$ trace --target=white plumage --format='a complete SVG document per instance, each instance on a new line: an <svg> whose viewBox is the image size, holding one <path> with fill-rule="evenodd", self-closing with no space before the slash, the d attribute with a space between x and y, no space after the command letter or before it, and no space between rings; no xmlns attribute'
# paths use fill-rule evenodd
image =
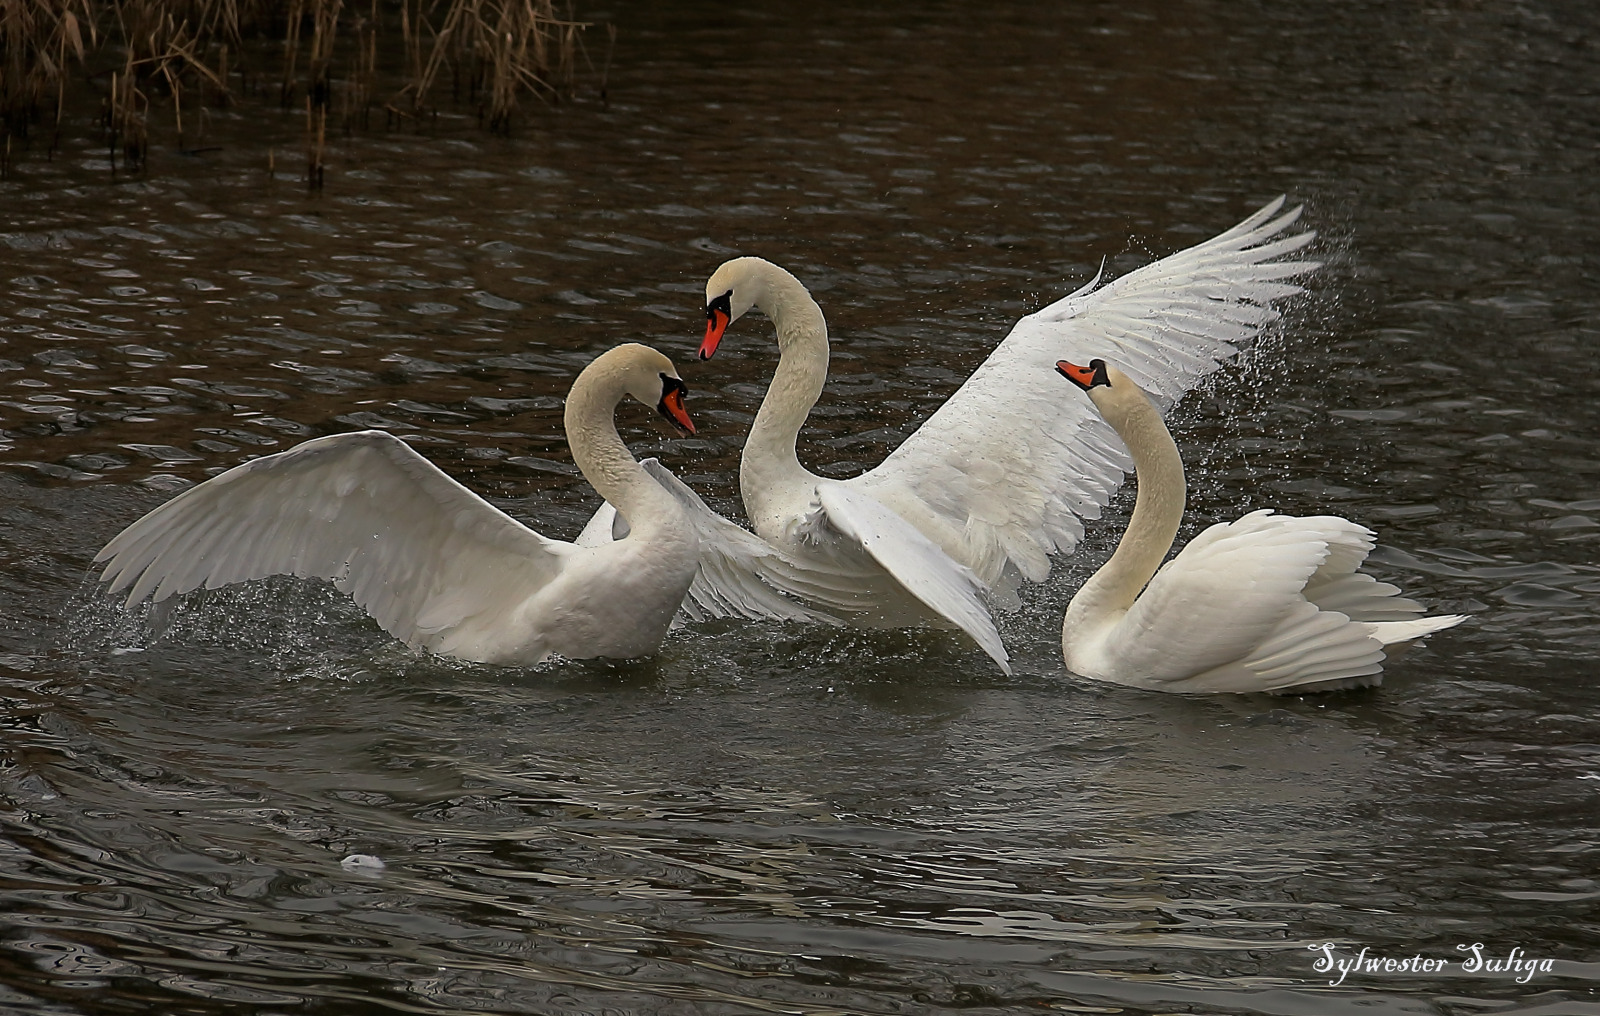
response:
<svg viewBox="0 0 1600 1016"><path fill-rule="evenodd" d="M1274 240L1299 218L1299 207L1280 215L1281 196L1230 230L1095 289L1096 281L1017 322L1008 336L956 393L879 466L851 482L891 506L992 586L1009 565L1030 581L1042 582L1050 572L1049 554L1072 552L1082 536L1082 520L1097 518L1131 466L1121 443L1098 416L1076 399L1065 405L1053 387L1052 365L1059 359L1113 358L1167 409L1279 316L1271 302L1301 292L1301 287L1283 281L1320 267L1317 261L1274 261L1309 244L1316 234L1309 231Z"/></svg>
<svg viewBox="0 0 1600 1016"><path fill-rule="evenodd" d="M625 394L658 408L675 424L692 430L682 403L683 386L668 358L648 347L629 343L602 354L579 374L567 399L566 426L574 460L596 489L633 524L627 539L568 543L544 537L478 497L389 433L366 431L313 439L281 453L245 462L187 491L130 525L97 555L111 592L127 591L127 603L280 574L326 579L352 596L384 629L411 646L470 661L532 665L553 652L568 657L635 657L654 653L700 568L700 541L678 501L635 461L617 434L612 414Z"/></svg>
<svg viewBox="0 0 1600 1016"><path fill-rule="evenodd" d="M1335 516L1297 518L1260 510L1205 530L1163 566L1183 515L1185 491L1181 459L1156 407L1129 376L1097 359L1086 368L1062 361L1057 370L1087 391L1092 404L1127 443L1135 462L1138 490L1134 513L1113 557L1074 596L1063 622L1063 654L1068 670L1086 677L1153 690L1180 692L1307 692L1380 683L1386 646L1400 645L1464 621L1461 615L1422 617L1423 606L1399 595L1399 588L1357 571L1376 541L1370 529Z"/></svg>
<svg viewBox="0 0 1600 1016"><path fill-rule="evenodd" d="M1134 375L1170 404L1278 316L1271 302L1301 291L1286 280L1319 267L1315 261L1282 260L1314 239L1311 231L1282 236L1298 218L1299 208L1280 214L1281 196L1221 235L1099 287L1099 279L1022 320L959 390L877 468L847 481L827 481L801 466L796 449L798 434L826 381L829 339L823 313L802 284L786 271L758 258L738 258L719 267L706 286L708 326L700 357L712 356L727 326L754 307L774 321L780 352L779 366L744 447L740 478L744 506L757 535L792 557L839 574L825 609L863 625L904 625L932 619L964 629L1006 670L1006 658L982 598L1005 595L1018 576L1041 582L1049 572L1051 554L1073 551L1082 533L1082 520L1096 518L1132 464L1117 437L1088 405L1060 398L1047 369L1063 356L1109 356L1138 365ZM861 538L870 517L873 540Z"/></svg>
<svg viewBox="0 0 1600 1016"><path fill-rule="evenodd" d="M716 513L692 490L655 458L647 458L639 464L677 499L691 529L696 532L701 550L700 567L679 610L679 621L696 621L714 618L770 619L839 624L841 618L867 608L858 591L862 577L832 564L791 556ZM595 546L628 536L630 527L609 502L605 502L587 524L575 542L580 546Z"/></svg>

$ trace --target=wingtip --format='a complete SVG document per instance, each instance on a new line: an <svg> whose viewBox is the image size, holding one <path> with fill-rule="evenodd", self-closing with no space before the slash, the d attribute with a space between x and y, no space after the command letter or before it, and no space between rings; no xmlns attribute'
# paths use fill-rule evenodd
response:
<svg viewBox="0 0 1600 1016"><path fill-rule="evenodd" d="M1286 200L1286 194L1280 194L1253 212L1231 229L1225 232L1223 236L1235 236L1254 232L1279 212ZM1291 216L1299 213L1297 209L1287 213Z"/></svg>
<svg viewBox="0 0 1600 1016"><path fill-rule="evenodd" d="M994 627L991 619L983 632L969 630L967 631L1007 678L1012 675L1012 669L1009 662L1009 655L1000 639L998 631Z"/></svg>

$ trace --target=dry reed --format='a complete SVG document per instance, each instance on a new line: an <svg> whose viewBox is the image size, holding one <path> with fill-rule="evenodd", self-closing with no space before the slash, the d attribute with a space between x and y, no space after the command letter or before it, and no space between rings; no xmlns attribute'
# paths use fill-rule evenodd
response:
<svg viewBox="0 0 1600 1016"><path fill-rule="evenodd" d="M521 93L559 97L575 77L579 32L587 26L570 18L557 16L553 0L452 0L433 36L428 59L422 61L422 29L432 29L424 15L422 0L417 0L417 17L402 20L407 29L406 49L413 61L412 83L407 86L413 113L418 113L446 66L450 69L458 98L464 88L491 130L503 132L509 129Z"/></svg>
<svg viewBox="0 0 1600 1016"><path fill-rule="evenodd" d="M370 126L371 110L382 107L393 122L422 122L446 77L454 98L475 107L480 123L496 132L509 132L521 102L530 96L552 101L573 92L581 53L582 24L551 0L191 0L0 0L0 129L5 141L0 170L8 169L12 138L26 142L42 123L60 130L69 87L85 80L101 94L102 119L114 169L137 170L147 161L155 118L171 125L179 150L189 150L204 126L203 109L259 95L261 82L275 72L251 63L275 41L281 44L276 93L282 108L306 107L307 181L317 187L323 179L328 118L346 132Z"/></svg>
<svg viewBox="0 0 1600 1016"><path fill-rule="evenodd" d="M97 41L93 0L0 0L0 126L5 136L4 156L0 158L0 172L9 171L12 138L27 138L32 127L43 119L45 104L52 90L55 98L54 123L59 124L62 115L69 65L83 63L89 50Z"/></svg>

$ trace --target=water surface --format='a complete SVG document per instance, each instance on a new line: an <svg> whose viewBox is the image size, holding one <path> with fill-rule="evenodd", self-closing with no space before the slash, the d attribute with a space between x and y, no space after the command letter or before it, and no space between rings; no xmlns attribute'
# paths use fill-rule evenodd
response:
<svg viewBox="0 0 1600 1016"><path fill-rule="evenodd" d="M617 4L584 12L620 27L606 93L533 114L506 140L446 115L425 135L362 135L336 142L323 194L307 195L291 163L300 125L216 110L202 156L156 148L146 177L113 179L91 136L0 183L0 798L0 1010L21 1013L1029 1013L1597 1013L1600 570L1600 394L1595 13L1586 5L995 4L822 7ZM1192 699L1093 685L1060 669L1060 612L1127 522L1126 496L1002 627L1017 669L1010 679L954 636L721 623L685 627L641 664L552 663L530 671L462 665L405 652L336 593L286 581L189 598L155 624L96 597L85 579L92 553L142 512L228 466L326 432L384 427L540 531L571 538L596 505L561 438L561 398L581 364L618 341L650 341L680 362L700 436L672 438L645 408L623 410L623 435L734 514L738 449L776 358L766 322L741 320L711 364L694 363L704 278L728 255L761 254L794 269L824 304L835 340L831 382L801 441L807 464L835 476L873 465L951 393L1016 319L1107 268L1114 275L1219 232L1280 192L1305 205L1327 267L1258 350L1180 406L1173 423L1192 476L1190 533L1253 508L1342 513L1380 531L1373 569L1436 608L1474 616L1393 665L1381 690L1316 697ZM1449 958L1443 974L1360 974L1331 987L1308 948L1329 941L1343 953ZM1461 972L1457 944L1556 960L1533 980ZM341 866L351 853L381 857L381 872ZM272 175L259 138L281 138Z"/></svg>

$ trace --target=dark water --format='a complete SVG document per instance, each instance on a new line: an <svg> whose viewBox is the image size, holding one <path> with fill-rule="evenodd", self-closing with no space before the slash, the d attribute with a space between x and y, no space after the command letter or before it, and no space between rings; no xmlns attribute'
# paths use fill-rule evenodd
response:
<svg viewBox="0 0 1600 1016"><path fill-rule="evenodd" d="M28 157L0 191L0 562L0 1010L9 1013L1369 1013L1600 1014L1600 566L1600 282L1597 273L1600 18L1588 4L1135 3L1108 4L618 5L584 12L620 26L608 93L535 114L509 142L445 117L430 134L339 139L321 197L296 181L298 126L213 113L206 155L157 149L147 178L111 181L98 140L74 142L53 163ZM693 364L703 279L728 254L760 253L796 270L823 302L836 336L832 382L802 441L809 464L840 476L876 462L953 390L1018 315L1082 283L1106 255L1115 274L1216 233L1280 191L1306 203L1329 267L1247 365L1187 400L1175 423L1193 481L1191 530L1253 507L1344 514L1380 530L1376 572L1468 622L1393 665L1381 690L1301 699L1166 697L1066 678L1057 641L1064 602L1121 531L1126 499L1003 627L1018 673L1004 680L975 648L946 635L721 624L680 630L652 662L503 670L410 655L332 592L284 582L187 601L158 628L91 597L85 568L99 545L185 484L316 434L376 425L402 434L454 475L550 534L571 537L594 505L560 438L560 399L579 365L619 340L651 341L683 366L701 436L677 441L638 407L623 413L624 435L733 512L738 447L775 359L766 322L741 321L713 364ZM1449 959L1440 972L1317 973L1311 947L1330 941L1339 956ZM1462 971L1457 945L1555 961L1537 976ZM376 874L340 866L354 852L383 858ZM277 132L276 180L257 138Z"/></svg>

